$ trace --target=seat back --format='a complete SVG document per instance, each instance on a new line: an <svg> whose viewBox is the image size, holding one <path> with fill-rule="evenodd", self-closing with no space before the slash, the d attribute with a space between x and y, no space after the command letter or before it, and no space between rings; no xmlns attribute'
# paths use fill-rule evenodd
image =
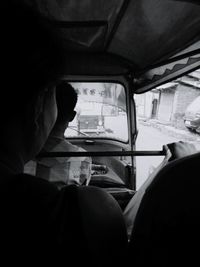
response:
<svg viewBox="0 0 200 267"><path fill-rule="evenodd" d="M1 213L0 228L1 259L4 257L7 263L14 259L16 264L18 262L23 266L29 266L29 261L35 265L39 262L44 265L55 262L55 266L62 266L63 262L68 266L79 266L80 262L84 266L114 266L120 261L124 261L128 243L125 224L122 212L120 207L113 197L102 189L90 186L77 186L73 185L65 187L59 190L53 185L43 179L25 174L13 175L3 175L1 171L0 202L0 209Z"/></svg>
<svg viewBox="0 0 200 267"><path fill-rule="evenodd" d="M81 221L82 225L82 231L84 235L84 244L88 246L88 259L94 258L94 266L114 266L120 263L123 263L126 257L127 253L128 245L128 241L125 224L122 212L120 207L117 202L110 194L103 190L103 189L91 186L83 186L78 188L77 192L77 196L79 211L79 217Z"/></svg>
<svg viewBox="0 0 200 267"><path fill-rule="evenodd" d="M188 264L188 266L195 266L199 260L198 249L198 243L200 239L200 153L172 161L158 172L155 178L146 190L138 210L135 220L129 246L129 259L134 259L135 266L180 266L183 264Z"/></svg>

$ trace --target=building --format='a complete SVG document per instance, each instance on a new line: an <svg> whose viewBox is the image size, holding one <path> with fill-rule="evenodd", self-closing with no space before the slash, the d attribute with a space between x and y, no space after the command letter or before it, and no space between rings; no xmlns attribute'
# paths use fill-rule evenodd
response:
<svg viewBox="0 0 200 267"><path fill-rule="evenodd" d="M173 126L177 128L185 128L184 123L184 117L185 111L187 107L196 97L200 95L200 70L197 70L172 82L167 83L160 86L147 93L135 96L137 114L140 118L147 119L154 119L164 124L168 124Z"/></svg>

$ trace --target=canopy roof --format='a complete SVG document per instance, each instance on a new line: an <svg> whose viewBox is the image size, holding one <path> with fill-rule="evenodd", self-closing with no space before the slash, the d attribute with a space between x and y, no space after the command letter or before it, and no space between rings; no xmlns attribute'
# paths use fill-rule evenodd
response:
<svg viewBox="0 0 200 267"><path fill-rule="evenodd" d="M165 82L199 67L200 65L200 0L91 0L26 0L44 15L49 18L60 33L66 45L68 63L66 69L66 73L73 74L85 74L89 75L104 74L117 74L126 72L130 72L134 78L136 88L138 93L148 90Z"/></svg>

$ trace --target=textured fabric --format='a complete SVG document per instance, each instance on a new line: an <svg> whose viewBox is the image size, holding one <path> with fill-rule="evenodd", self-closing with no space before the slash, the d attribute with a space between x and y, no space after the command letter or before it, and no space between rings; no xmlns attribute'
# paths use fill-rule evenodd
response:
<svg viewBox="0 0 200 267"><path fill-rule="evenodd" d="M143 185L137 191L129 202L124 211L124 216L126 224L128 235L130 239L136 216L142 200L147 189L154 179L159 171L167 164L171 156L171 154L168 149L168 152L165 157L163 161L161 163L150 175Z"/></svg>
<svg viewBox="0 0 200 267"><path fill-rule="evenodd" d="M167 0L163 1L159 0L134 0L130 1L114 0L86 0L82 1L76 0L43 0L45 1L36 0L34 6L37 10L55 23L56 29L60 34L68 53L65 61L69 62L67 58L72 57L67 67L66 73L72 73L75 67L75 74L91 74L96 73L96 68L102 60L97 59L92 65L88 59L88 54L95 58L96 54L102 56L113 55L117 57L119 66L124 61L126 68L132 71L135 81L135 88L139 92L149 90L150 84L154 84L153 88L161 83L174 79L186 71L192 70L199 66L199 51L196 58L190 54L184 61L176 59L174 64L165 65L164 62L169 59L182 53L192 52L200 48L200 15L200 6L198 0L188 1L190 0ZM105 64L105 68L101 68L99 74L104 74L103 71L113 73L113 67L106 68L107 64ZM80 60L82 54L86 54L83 64ZM25 0L29 3L33 0ZM195 47L189 48L196 43ZM161 69L160 64L163 66Z"/></svg>
<svg viewBox="0 0 200 267"><path fill-rule="evenodd" d="M175 160L165 166L156 176L153 181L147 189L145 194L142 199L135 221L129 248L129 258L134 260L135 266L182 266L186 264L188 266L195 266L199 265L199 249L198 244L200 236L200 217L199 213L200 205L200 196L199 192L200 184L199 167L200 157L200 153L190 156Z"/></svg>
<svg viewBox="0 0 200 267"><path fill-rule="evenodd" d="M129 238L131 236L132 230L134 227L135 219L142 200L146 192L151 185L151 184L158 174L162 169L163 167L167 165L170 161L182 158L186 156L194 154L200 151L200 146L185 142L180 141L180 142L175 143L171 143L167 145L166 145L162 148L166 150L166 155L164 159L160 164L150 175L143 185L137 191L129 202L124 211L124 216L127 228Z"/></svg>
<svg viewBox="0 0 200 267"><path fill-rule="evenodd" d="M13 260L15 264L29 266L33 263L37 265L56 262L56 266L63 266L63 262L72 263L75 267L80 261L90 266L101 266L105 266L106 263L112 261L114 253L118 255L126 249L127 241L126 232L122 214L120 208L112 197L102 190L94 187L85 186L79 187L74 185L65 187L59 190L49 182L39 178L24 174L14 175L3 173L1 167L0 194L0 208L1 216L0 225L1 261L9 265ZM120 256L124 257L123 252Z"/></svg>
<svg viewBox="0 0 200 267"><path fill-rule="evenodd" d="M91 176L91 167L92 159L87 157L79 157L75 158L69 157L56 157L52 158L50 157L48 158L41 158L37 160L36 168L36 172L35 174L39 177L43 178L51 182L62 182L65 184L89 184ZM64 139L55 136L51 136L45 145L44 151L53 152L81 152L85 151L85 150L72 144ZM25 170L26 173L33 174L31 169L34 169L33 162L26 165Z"/></svg>

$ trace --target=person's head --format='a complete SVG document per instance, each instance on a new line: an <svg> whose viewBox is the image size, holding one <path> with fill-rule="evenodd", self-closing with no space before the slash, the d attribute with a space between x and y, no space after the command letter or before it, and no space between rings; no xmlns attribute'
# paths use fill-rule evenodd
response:
<svg viewBox="0 0 200 267"><path fill-rule="evenodd" d="M56 123L55 128L57 124L58 125L62 125L66 127L67 128L68 127L68 123L72 121L74 118L76 114L76 112L74 109L76 105L77 101L77 94L74 88L68 83L64 81L58 85L56 89L56 93L57 109L58 111Z"/></svg>
<svg viewBox="0 0 200 267"><path fill-rule="evenodd" d="M2 27L1 36L2 44L1 53L1 63L3 67L2 74L1 100L0 111L1 122L3 126L1 133L1 141L6 143L4 139L10 137L12 131L13 139L9 141L13 143L22 155L23 160L27 161L32 158L38 153L45 142L55 122L57 113L55 94L55 87L57 83L59 73L63 70L64 63L63 60L63 49L60 40L53 30L51 24L28 6L24 4L22 0L8 0L1 4L1 13L5 15L5 23Z"/></svg>

